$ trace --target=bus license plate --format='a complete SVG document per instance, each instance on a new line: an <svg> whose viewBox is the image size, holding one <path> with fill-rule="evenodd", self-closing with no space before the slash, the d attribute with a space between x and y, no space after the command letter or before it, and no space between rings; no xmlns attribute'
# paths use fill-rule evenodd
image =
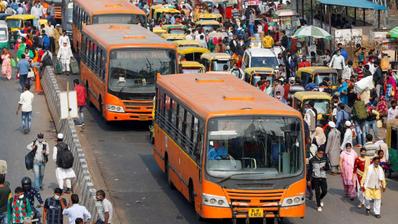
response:
<svg viewBox="0 0 398 224"><path fill-rule="evenodd" d="M263 209L259 208L252 208L250 209L249 210L249 218L260 218L264 217Z"/></svg>
<svg viewBox="0 0 398 224"><path fill-rule="evenodd" d="M139 115L139 120L148 120L148 116L144 115Z"/></svg>

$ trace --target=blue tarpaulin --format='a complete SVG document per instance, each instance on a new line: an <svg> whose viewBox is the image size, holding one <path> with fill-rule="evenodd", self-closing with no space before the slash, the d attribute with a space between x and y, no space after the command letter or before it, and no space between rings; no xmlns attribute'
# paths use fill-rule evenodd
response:
<svg viewBox="0 0 398 224"><path fill-rule="evenodd" d="M366 0L318 0L321 4L328 5L333 5L346 7L359 8L365 9L380 10L385 10L387 9L385 6L373 3L372 1Z"/></svg>

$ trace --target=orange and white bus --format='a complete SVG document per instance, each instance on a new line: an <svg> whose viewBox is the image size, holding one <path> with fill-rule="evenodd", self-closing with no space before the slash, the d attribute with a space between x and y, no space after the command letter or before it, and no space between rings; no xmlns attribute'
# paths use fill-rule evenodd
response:
<svg viewBox="0 0 398 224"><path fill-rule="evenodd" d="M306 181L305 177L304 128L301 114L292 108L283 104L246 83L229 74L204 74L178 75L158 76L156 87L156 111L154 129L155 137L153 155L158 165L166 174L169 184L178 189L193 205L200 217L207 219L243 219L260 218L264 221L268 218L305 217L305 197Z"/></svg>
<svg viewBox="0 0 398 224"><path fill-rule="evenodd" d="M84 26L82 33L82 47L80 55L81 59L80 65L81 77L88 91L88 100L95 105L107 121L136 120L144 121L153 119L152 113L153 103L153 98L155 94L155 80L156 74L174 74L177 70L177 54L176 46L172 43L170 43L146 29L138 25L118 24L97 24Z"/></svg>
<svg viewBox="0 0 398 224"><path fill-rule="evenodd" d="M73 21L72 25L73 39L73 44L74 50L78 52L81 46L80 44L81 38L81 32L84 25L97 24L140 24L146 27L146 17L145 12L140 9L126 0L74 0L73 5Z"/></svg>

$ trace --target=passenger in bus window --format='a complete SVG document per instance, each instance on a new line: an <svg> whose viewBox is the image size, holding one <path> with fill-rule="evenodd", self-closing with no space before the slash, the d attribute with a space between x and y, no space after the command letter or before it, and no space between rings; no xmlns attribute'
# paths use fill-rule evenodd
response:
<svg viewBox="0 0 398 224"><path fill-rule="evenodd" d="M228 159L228 151L224 146L221 141L214 140L216 141L210 141L210 147L208 153L208 160L217 160Z"/></svg>

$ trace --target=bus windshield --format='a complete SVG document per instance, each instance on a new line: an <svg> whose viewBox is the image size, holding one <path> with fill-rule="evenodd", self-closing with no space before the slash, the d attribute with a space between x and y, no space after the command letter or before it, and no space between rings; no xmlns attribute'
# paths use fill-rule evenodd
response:
<svg viewBox="0 0 398 224"><path fill-rule="evenodd" d="M105 15L97 15L93 17L93 24L139 24L139 23L143 26L147 25L146 24L145 17L144 15L124 14L109 14Z"/></svg>
<svg viewBox="0 0 398 224"><path fill-rule="evenodd" d="M206 168L208 174L214 177L226 179L265 179L295 176L301 173L303 169L303 149L301 127L301 123L299 119L291 117L271 116L241 116L237 117L232 117L214 118L209 121L208 128L208 132Z"/></svg>
<svg viewBox="0 0 398 224"><path fill-rule="evenodd" d="M114 50L110 53L109 76L109 89L114 92L125 93L134 93L139 92L154 93L155 77L157 73L164 74L172 74L176 73L176 53L174 50L164 49L150 49L141 48L139 49L128 49Z"/></svg>

